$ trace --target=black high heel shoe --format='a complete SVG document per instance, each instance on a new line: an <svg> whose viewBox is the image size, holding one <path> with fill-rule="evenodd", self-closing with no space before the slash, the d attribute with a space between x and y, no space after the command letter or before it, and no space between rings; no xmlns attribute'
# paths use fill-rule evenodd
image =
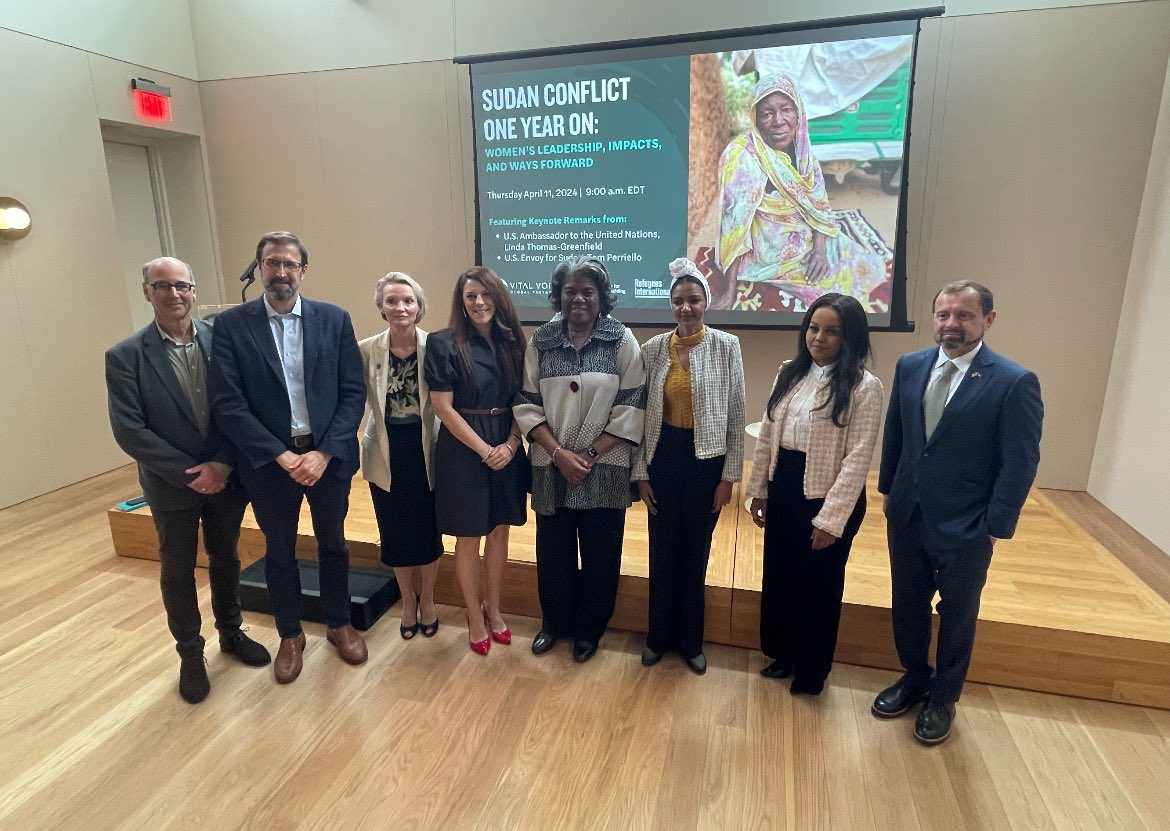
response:
<svg viewBox="0 0 1170 831"><path fill-rule="evenodd" d="M403 640L411 640L419 632L421 627L418 618L418 613L419 609L416 594L416 606L415 615L416 619L414 623L408 626L400 624L400 635Z"/></svg>
<svg viewBox="0 0 1170 831"><path fill-rule="evenodd" d="M436 617L434 621L428 624L422 624L420 620L418 625L423 636L428 638L435 637L439 628L439 620L436 612ZM417 601L417 607L421 612L421 595L416 595ZM416 619L418 613L416 611Z"/></svg>

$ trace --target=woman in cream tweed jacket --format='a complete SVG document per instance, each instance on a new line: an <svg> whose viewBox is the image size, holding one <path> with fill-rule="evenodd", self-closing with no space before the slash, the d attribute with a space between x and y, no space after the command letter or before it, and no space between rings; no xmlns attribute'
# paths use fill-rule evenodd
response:
<svg viewBox="0 0 1170 831"><path fill-rule="evenodd" d="M703 318L710 296L706 281L692 261L681 258L671 262L671 307L678 325L674 330L652 338L641 347L647 374L647 401L644 439L635 451L631 476L647 509L650 551L649 626L642 664L652 667L667 650L676 649L691 670L701 675L707 669L703 650L705 577L713 534L721 509L730 501L733 485L742 479L745 397L740 341L733 335L704 326Z"/></svg>
<svg viewBox="0 0 1170 831"><path fill-rule="evenodd" d="M791 693L820 694L831 668L836 643L847 558L865 513L865 485L881 418L882 384L863 367L870 353L868 325L864 310L853 297L828 292L813 303L803 319L796 358L781 365L763 420L748 487L753 521L764 530L764 562L760 620L761 649L773 662L761 671L767 678L793 677Z"/></svg>

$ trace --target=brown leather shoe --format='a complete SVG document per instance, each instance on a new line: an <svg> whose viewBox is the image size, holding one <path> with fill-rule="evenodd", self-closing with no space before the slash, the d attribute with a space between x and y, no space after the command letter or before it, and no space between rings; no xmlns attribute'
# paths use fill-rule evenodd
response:
<svg viewBox="0 0 1170 831"><path fill-rule="evenodd" d="M306 636L302 633L295 637L281 639L278 653L274 662L274 672L276 681L281 684L292 683L299 675L303 667L302 654L306 646Z"/></svg>
<svg viewBox="0 0 1170 831"><path fill-rule="evenodd" d="M367 645L351 624L334 629L329 627L326 635L328 642L335 646L340 657L346 662L353 665L359 665L365 662L368 657Z"/></svg>

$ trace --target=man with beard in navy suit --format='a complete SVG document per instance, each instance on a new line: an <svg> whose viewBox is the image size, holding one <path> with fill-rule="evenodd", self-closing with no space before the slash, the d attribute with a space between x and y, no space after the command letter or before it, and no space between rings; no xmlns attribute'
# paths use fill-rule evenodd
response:
<svg viewBox="0 0 1170 831"><path fill-rule="evenodd" d="M263 235L255 254L265 292L262 297L223 312L216 320L211 376L212 408L220 427L240 451L239 474L251 497L254 514L266 540L265 575L281 644L273 667L278 683L289 683L299 676L306 641L301 626L301 583L295 552L301 502L307 499L317 540L321 607L327 623L327 639L346 663L361 664L367 659L366 644L351 625L348 554L344 533L351 479L359 465L357 430L364 409L366 392L361 360L349 314L337 306L300 297L300 286L308 271L308 251L297 237L284 231Z"/></svg>

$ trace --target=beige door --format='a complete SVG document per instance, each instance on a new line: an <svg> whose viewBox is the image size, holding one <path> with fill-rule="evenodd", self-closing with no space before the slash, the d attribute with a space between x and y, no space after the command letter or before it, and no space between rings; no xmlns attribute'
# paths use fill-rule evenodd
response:
<svg viewBox="0 0 1170 831"><path fill-rule="evenodd" d="M115 212L123 278L134 331L153 320L152 308L143 296L141 268L144 263L167 252L164 241L167 237L166 230L159 221L164 214L160 177L153 172L150 151L146 146L108 141L103 142L112 197Z"/></svg>

